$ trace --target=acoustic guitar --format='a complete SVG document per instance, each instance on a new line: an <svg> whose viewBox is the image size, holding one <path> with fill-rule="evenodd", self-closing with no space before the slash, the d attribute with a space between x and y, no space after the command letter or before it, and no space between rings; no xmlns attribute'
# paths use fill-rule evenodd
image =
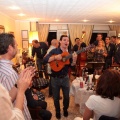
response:
<svg viewBox="0 0 120 120"><path fill-rule="evenodd" d="M57 72L61 70L65 65L69 65L70 63L69 59L72 58L72 54L67 53L69 52L64 52L60 55L62 56L62 60L55 60L50 62L50 66L53 71ZM76 50L76 54L80 54L80 53L90 49L94 47L94 45L93 44L89 45L89 46L77 51ZM53 56L55 56L54 54Z"/></svg>

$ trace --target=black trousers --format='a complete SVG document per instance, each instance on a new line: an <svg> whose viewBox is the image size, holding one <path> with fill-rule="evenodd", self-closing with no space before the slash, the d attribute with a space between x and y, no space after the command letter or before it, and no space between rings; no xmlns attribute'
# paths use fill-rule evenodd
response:
<svg viewBox="0 0 120 120"><path fill-rule="evenodd" d="M51 77L50 75L49 86L49 95L52 96L52 88L51 81Z"/></svg>

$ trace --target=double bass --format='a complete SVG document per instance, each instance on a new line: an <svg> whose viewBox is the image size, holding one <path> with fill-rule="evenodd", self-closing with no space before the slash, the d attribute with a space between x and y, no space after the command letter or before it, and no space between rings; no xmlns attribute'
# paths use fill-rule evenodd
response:
<svg viewBox="0 0 120 120"><path fill-rule="evenodd" d="M81 53L80 53L77 58L76 69L76 76L79 76L77 77L82 76L82 70L85 66L87 58L87 52L86 51Z"/></svg>

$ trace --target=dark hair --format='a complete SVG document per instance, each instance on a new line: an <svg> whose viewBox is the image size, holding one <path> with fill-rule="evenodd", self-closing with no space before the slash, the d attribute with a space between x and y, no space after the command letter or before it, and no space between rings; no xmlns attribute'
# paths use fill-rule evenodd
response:
<svg viewBox="0 0 120 120"><path fill-rule="evenodd" d="M75 38L75 43L77 39L81 40L79 38Z"/></svg>
<svg viewBox="0 0 120 120"><path fill-rule="evenodd" d="M110 36L115 39L118 37L114 36Z"/></svg>
<svg viewBox="0 0 120 120"><path fill-rule="evenodd" d="M108 98L113 100L115 96L116 97L120 96L120 73L118 71L114 70L106 69L108 70L105 70L98 80L98 82L96 88L96 94L101 96L103 98Z"/></svg>
<svg viewBox="0 0 120 120"><path fill-rule="evenodd" d="M69 37L66 35L61 35L60 40L61 41L63 37Z"/></svg>
<svg viewBox="0 0 120 120"><path fill-rule="evenodd" d="M100 35L103 37L103 34L102 33L98 33L97 36Z"/></svg>
<svg viewBox="0 0 120 120"><path fill-rule="evenodd" d="M34 40L31 42L33 42L37 44L38 42L38 40Z"/></svg>
<svg viewBox="0 0 120 120"><path fill-rule="evenodd" d="M108 38L110 41L110 37L109 36L105 37Z"/></svg>
<svg viewBox="0 0 120 120"><path fill-rule="evenodd" d="M14 35L9 33L3 33L1 34L0 35L0 55L4 55L3 54L7 53L9 45L11 45L13 48L15 44L14 37Z"/></svg>

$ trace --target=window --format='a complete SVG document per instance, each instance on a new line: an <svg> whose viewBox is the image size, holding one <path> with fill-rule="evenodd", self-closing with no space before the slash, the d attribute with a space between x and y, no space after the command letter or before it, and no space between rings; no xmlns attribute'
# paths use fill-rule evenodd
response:
<svg viewBox="0 0 120 120"><path fill-rule="evenodd" d="M94 33L93 32L91 37L90 44L91 44L96 40L97 36L97 34L100 33L99 31L98 33ZM105 42L105 38L106 38L108 33L102 33L102 31L101 34L103 35L103 39Z"/></svg>

